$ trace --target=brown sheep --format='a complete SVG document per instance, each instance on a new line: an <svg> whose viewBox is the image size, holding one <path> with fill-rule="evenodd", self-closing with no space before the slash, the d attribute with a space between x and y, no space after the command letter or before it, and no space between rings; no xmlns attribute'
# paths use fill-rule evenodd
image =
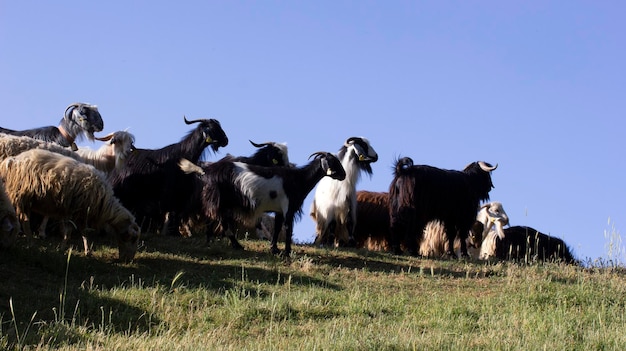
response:
<svg viewBox="0 0 626 351"><path fill-rule="evenodd" d="M90 253L87 237L87 230L100 230L110 228L115 233L119 249L119 258L125 262L131 261L136 253L140 230L133 215L114 197L113 192L103 173L90 166L71 158L42 149L32 149L5 160L0 164L0 176L4 179L8 195L14 205L24 233L31 239L30 219L31 214L35 213L59 220L70 220L83 237L84 248L86 256Z"/></svg>

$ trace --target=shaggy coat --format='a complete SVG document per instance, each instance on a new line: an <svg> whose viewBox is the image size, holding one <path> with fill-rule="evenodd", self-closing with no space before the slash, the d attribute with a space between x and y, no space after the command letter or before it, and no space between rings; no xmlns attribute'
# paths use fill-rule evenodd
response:
<svg viewBox="0 0 626 351"><path fill-rule="evenodd" d="M384 251L389 250L390 246L389 215L389 194L386 192L374 192L361 190L356 192L357 210L356 224L354 232L354 237L356 248L366 248L369 250Z"/></svg>
<svg viewBox="0 0 626 351"><path fill-rule="evenodd" d="M65 156L41 149L32 149L5 160L0 165L0 174L4 180L9 197L14 205L23 230L28 237L32 237L30 226L31 215L35 213L59 220L72 222L83 237L85 254L89 254L89 246L87 240L87 230L111 229L115 234L119 249L119 258L126 262L133 259L137 249L137 243L140 232L133 215L119 203L103 173L90 166Z"/></svg>
<svg viewBox="0 0 626 351"><path fill-rule="evenodd" d="M57 153L82 161L83 159L75 152L58 144L44 141L27 136L17 136L9 134L0 133L0 161L12 156L16 156L25 151L32 149L45 149Z"/></svg>
<svg viewBox="0 0 626 351"><path fill-rule="evenodd" d="M208 145L213 152L228 144L228 139L219 122L214 119L204 119L189 121L184 117L185 124L197 124L196 128L192 130L178 143L172 144L159 149L137 149L128 156L125 165L122 169L113 169L108 177L113 187L115 196L119 198L123 205L135 214L144 231L154 228L158 230L162 227L167 213L171 212L169 216L172 223L177 223L167 231L177 232L180 221L177 214L186 204L193 189L191 184L184 179L184 175L178 167L178 162L184 158L196 164Z"/></svg>
<svg viewBox="0 0 626 351"><path fill-rule="evenodd" d="M13 245L16 239L20 229L20 227L14 207L7 194L5 188L4 183L0 178L0 248L7 248Z"/></svg>
<svg viewBox="0 0 626 351"><path fill-rule="evenodd" d="M18 131L4 128L0 128L0 133L4 133L19 136L26 136L60 145L64 147L71 147L74 151L77 149L75 141L86 137L90 140L94 140L94 133L103 130L104 123L98 110L97 106L83 103L75 103L67 106L64 116L59 123L58 127L50 126Z"/></svg>
<svg viewBox="0 0 626 351"><path fill-rule="evenodd" d="M354 229L357 219L356 185L360 178L361 173L372 174L371 163L378 161L378 155L365 137L350 137L345 142L336 155L341 161L343 167L346 172L346 178L341 181L330 178L321 179L317 186L311 208L310 215L316 224L316 243L320 244L349 245L354 245Z"/></svg>
<svg viewBox="0 0 626 351"><path fill-rule="evenodd" d="M411 255L418 255L418 245L422 239L424 229L427 223L433 220L443 221L448 242L447 256L457 257L453 250L455 237L460 236L461 256L468 256L466 241L470 229L474 223L480 202L489 199L489 192L493 186L491 179L490 172L496 168L484 162L475 162L468 165L463 171L445 170L425 165L414 165L412 159L405 157L396 161L394 177L390 185L389 195L390 199L390 226L394 242L393 247L396 253L402 253L400 246L403 239L405 244Z"/></svg>

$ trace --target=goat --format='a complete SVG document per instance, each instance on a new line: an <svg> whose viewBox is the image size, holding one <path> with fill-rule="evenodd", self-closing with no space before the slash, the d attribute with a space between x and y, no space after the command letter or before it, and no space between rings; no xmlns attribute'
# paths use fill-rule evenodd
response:
<svg viewBox="0 0 626 351"><path fill-rule="evenodd" d="M479 258L481 245L482 241L495 226L497 232L502 233L502 227L508 224L508 217L501 203L495 201L482 205L476 217L476 221L470 229L466 242L470 256L475 258ZM435 220L427 223L424 229L419 251L419 255L430 257L440 257L449 250L449 244L443 221ZM454 241L454 253L460 253L461 240L458 235Z"/></svg>
<svg viewBox="0 0 626 351"><path fill-rule="evenodd" d="M249 156L238 156L226 155L233 162L241 162L265 167L282 166L290 166L288 154L288 149L286 144L274 142L257 143L249 141L257 149L253 155ZM210 218L205 218L201 215L202 211L202 201L196 198L196 201L189 201L186 218L183 221L183 225L179 228L179 232L184 236L190 236L193 229L192 227L198 227L205 231L207 238L207 245L215 233L212 229L214 226ZM255 229L254 227L247 227L240 223L236 231L251 231ZM236 249L242 247L236 240L235 236L229 238ZM194 192L202 192L202 184L196 184ZM199 167L205 167L211 164L210 162L198 162ZM168 218L164 227L169 226L170 219ZM260 223L256 223L256 229L260 228ZM189 198L193 198L192 194L189 194Z"/></svg>
<svg viewBox="0 0 626 351"><path fill-rule="evenodd" d="M327 244L334 242L335 246L342 244L355 245L353 236L357 213L356 198L356 185L362 172L372 175L371 163L378 161L378 155L365 137L350 137L344 143L337 154L346 173L346 179L341 181L326 177L318 182L311 208L310 215L316 223L316 243Z"/></svg>
<svg viewBox="0 0 626 351"><path fill-rule="evenodd" d="M0 248L7 248L13 245L18 235L20 228L15 209L6 192L4 182L0 178Z"/></svg>
<svg viewBox="0 0 626 351"><path fill-rule="evenodd" d="M115 232L121 261L128 262L134 258L140 233L140 229L131 213L121 205L113 195L113 191L104 174L93 167L68 157L42 149L31 149L16 156L5 159L0 165L0 175L4 179L8 195L14 205L24 233L31 239L30 219L32 212L55 219L72 221L83 237L84 253L89 256L90 251L87 235L88 228L96 230L110 228ZM66 231L65 239L70 238Z"/></svg>
<svg viewBox="0 0 626 351"><path fill-rule="evenodd" d="M92 165L103 172L108 173L114 169L123 167L127 158L135 149L134 143L135 139L134 135L126 131L117 131L102 137L95 137L96 140L106 142L101 147L96 150L86 147L80 147L75 152L82 158L84 162Z"/></svg>
<svg viewBox="0 0 626 351"><path fill-rule="evenodd" d="M437 219L443 221L448 242L448 249L446 254L451 257L456 257L453 248L454 239L458 235L461 241L460 250L463 257L468 257L466 241L469 232L475 220L480 201L489 199L489 192L493 187L490 172L498 168L482 161L470 163L463 171L445 170L425 165L414 165L412 159L408 157L397 159L395 166L394 177L390 185L389 193L390 207L390 226L393 242L393 250L397 253L402 253L400 243L403 238L410 255L418 255L417 245L421 241L424 228L428 222Z"/></svg>
<svg viewBox="0 0 626 351"><path fill-rule="evenodd" d="M178 161L183 158L197 163L205 149L209 145L214 153L221 147L228 145L228 139L219 122L214 119L201 119L189 121L184 116L184 122L188 125L197 123L196 128L190 131L180 142L169 145L159 149L137 149L127 156L125 166L121 169L114 169L109 173L108 178L113 187L115 196L119 198L123 205L136 215L144 231L148 231L152 223L160 228L164 222L166 214L170 212L171 223L180 223L175 214L185 207L192 190L189 183L181 179L184 175L178 168Z"/></svg>
<svg viewBox="0 0 626 351"><path fill-rule="evenodd" d="M83 103L73 103L68 106L65 111L64 116L57 127L51 126L37 128L18 131L4 128L0 128L0 133L9 134L19 136L28 136L37 139L58 144L64 147L71 147L75 152L77 149L75 142L85 136L90 140L94 140L94 133L103 130L104 124L101 116L97 108L97 106Z"/></svg>
<svg viewBox="0 0 626 351"><path fill-rule="evenodd" d="M356 223L353 236L355 241L356 248L367 248L368 250L387 251L390 247L389 214L389 196L388 192L376 192L361 190L356 192Z"/></svg>
<svg viewBox="0 0 626 351"><path fill-rule="evenodd" d="M294 221L302 216L302 205L307 195L325 175L340 180L345 179L346 173L338 158L331 153L317 152L310 156L315 158L303 167L265 167L238 162L234 162L227 157L205 167L198 167L189 162L181 162L181 168L187 172L196 173L202 180L203 188L201 193L205 215L217 221L217 232L228 233L232 238L232 230L238 222L253 226L265 212L275 212L275 226L270 249L273 254L280 254L277 244L279 233L284 223L286 233L284 255L290 257Z"/></svg>

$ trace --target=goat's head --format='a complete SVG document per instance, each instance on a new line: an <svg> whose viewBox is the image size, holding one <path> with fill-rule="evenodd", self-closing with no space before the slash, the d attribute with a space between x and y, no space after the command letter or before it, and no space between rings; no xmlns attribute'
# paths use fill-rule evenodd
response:
<svg viewBox="0 0 626 351"><path fill-rule="evenodd" d="M70 130L75 132L80 131L90 140L94 140L94 133L102 131L104 124L101 116L98 110L97 106L84 103L72 103L66 109L64 115L64 120L68 125ZM73 137L80 136L77 132Z"/></svg>
<svg viewBox="0 0 626 351"><path fill-rule="evenodd" d="M394 170L394 174L397 175L401 174L409 169L414 166L414 161L409 157L401 157L396 160Z"/></svg>
<svg viewBox="0 0 626 351"><path fill-rule="evenodd" d="M115 163L116 167L121 167L128 156L136 149L134 144L135 140L134 135L126 131L117 131L107 135L103 137L95 137L95 139L100 141L107 142L111 149L110 151L111 155L115 157Z"/></svg>
<svg viewBox="0 0 626 351"><path fill-rule="evenodd" d="M502 205L500 202L495 201L483 205L480 210L477 216L477 220L483 224L483 236L484 236L495 227L495 231L500 239L504 239L504 234L503 227L509 224L509 218Z"/></svg>
<svg viewBox="0 0 626 351"><path fill-rule="evenodd" d="M228 139L224 131L221 126L220 122L214 119L200 119L189 121L184 115L184 120L186 124L191 125L189 124L199 123L197 128L201 129L205 145L210 146L215 153L220 147L224 147L228 145Z"/></svg>
<svg viewBox="0 0 626 351"><path fill-rule="evenodd" d="M340 154L344 151L350 153L350 155L356 158L358 167L369 174L372 174L371 163L378 161L378 156L376 152L367 139L362 137L349 137L345 142Z"/></svg>
<svg viewBox="0 0 626 351"><path fill-rule="evenodd" d="M287 145L285 144L273 142L269 142L258 144L253 142L249 140L250 143L258 149L252 157L257 160L260 161L259 165L268 166L289 166L289 160L288 156Z"/></svg>
<svg viewBox="0 0 626 351"><path fill-rule="evenodd" d="M478 199L485 201L489 200L489 193L492 188L494 188L491 177L491 171L495 170L498 166L497 164L494 166L486 162L482 161L479 161L468 164L464 169L463 172L469 175L474 179L473 184L473 188L476 195Z"/></svg>
<svg viewBox="0 0 626 351"><path fill-rule="evenodd" d="M15 213L8 213L2 218L0 218L0 249L8 248L12 246L17 239L20 226Z"/></svg>
<svg viewBox="0 0 626 351"><path fill-rule="evenodd" d="M346 173L339 159L331 153L327 152L315 152L308 158L314 157L315 159L320 161L320 165L325 175L337 180L344 180L346 176Z"/></svg>

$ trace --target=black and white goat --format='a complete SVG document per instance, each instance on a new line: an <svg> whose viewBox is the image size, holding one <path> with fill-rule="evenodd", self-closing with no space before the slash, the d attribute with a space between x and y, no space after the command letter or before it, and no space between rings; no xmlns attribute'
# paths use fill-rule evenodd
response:
<svg viewBox="0 0 626 351"><path fill-rule="evenodd" d="M82 139L84 135L90 140L94 140L94 133L102 131L104 126L102 118L96 106L84 103L73 103L66 108L64 115L58 126L49 126L18 131L2 128L0 128L0 133L4 133L19 136L28 136L37 139L58 144L64 147L71 147L74 151L78 150L75 141Z"/></svg>
<svg viewBox="0 0 626 351"><path fill-rule="evenodd" d="M279 233L284 224L286 234L284 256L290 257L294 221L302 216L302 205L306 197L319 181L326 176L340 180L345 179L346 173L339 159L331 153L317 152L310 156L315 158L303 167L264 167L234 161L226 158L201 168L188 162L181 162L181 167L187 172L196 172L203 182L203 189L201 193L205 216L216 220L218 232L231 232L238 222L254 225L265 212L275 212L274 234L271 243L271 253L276 254L280 253L277 244Z"/></svg>
<svg viewBox="0 0 626 351"><path fill-rule="evenodd" d="M167 213L171 212L170 217L185 207L192 189L188 183L180 178L185 176L178 167L179 160L183 158L195 163L199 160L205 149L209 146L215 152L228 144L228 139L219 121L212 119L201 119L189 121L184 117L186 125L197 124L180 142L169 145L159 149L137 149L127 156L125 166L121 169L114 169L109 173L108 178L112 185L115 193L125 207L134 213L144 232L148 231L151 227L160 229L163 224ZM171 223L179 223L178 219Z"/></svg>
<svg viewBox="0 0 626 351"><path fill-rule="evenodd" d="M194 175L184 181L195 183L193 187L193 192L188 195L188 199L194 199L194 201L188 201L188 208L182 216L182 224L179 228L180 234L184 236L191 236L194 228L199 228L206 233L208 244L214 235L214 223L210 218L206 218L202 213L202 201L198 196L194 196L202 191L203 185ZM233 162L241 162L249 164L267 167L284 166L290 166L287 144L275 142L256 143L249 141L257 149L253 155L249 156L233 156L231 155L225 156ZM234 235L230 239L234 248L241 248ZM199 167L206 167L213 162L198 162ZM171 220L168 215L164 228L170 227ZM243 225L239 227L244 230L253 230L253 227L247 227Z"/></svg>
<svg viewBox="0 0 626 351"><path fill-rule="evenodd" d="M325 178L319 181L312 204L310 215L316 223L316 243L320 244L349 245L354 246L354 231L357 214L356 185L362 172L372 175L371 163L378 161L378 155L367 139L362 137L350 137L344 143L337 154L346 173L346 179L341 181L330 178Z"/></svg>
<svg viewBox="0 0 626 351"><path fill-rule="evenodd" d="M493 187L490 172L498 168L482 161L474 162L465 167L464 171L446 170L424 165L414 165L412 159L407 156L396 161L394 178L391 183L389 192L390 210L390 225L393 241L394 251L400 253L403 238L410 255L418 255L418 245L422 239L423 231L427 223L433 220L439 220L443 222L448 242L448 249L446 254L451 257L457 257L453 250L455 237L459 236L461 253L463 257L468 257L466 241L471 228L475 221L480 202L488 200L490 191Z"/></svg>

